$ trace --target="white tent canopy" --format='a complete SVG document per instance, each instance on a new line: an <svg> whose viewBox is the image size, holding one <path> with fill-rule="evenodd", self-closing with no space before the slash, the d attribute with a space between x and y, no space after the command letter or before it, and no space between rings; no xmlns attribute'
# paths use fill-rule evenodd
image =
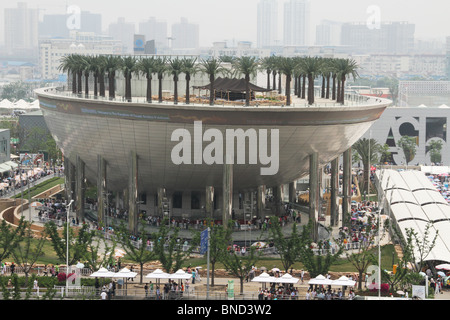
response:
<svg viewBox="0 0 450 320"><path fill-rule="evenodd" d="M170 275L169 274L164 272L160 269L156 269L156 270L146 275L145 278L158 279L169 279L170 277Z"/></svg>
<svg viewBox="0 0 450 320"><path fill-rule="evenodd" d="M110 278L114 277L115 273L106 269L107 268L102 267L97 271L91 274L90 277L108 278Z"/></svg>
<svg viewBox="0 0 450 320"><path fill-rule="evenodd" d="M281 277L275 278L275 282L277 283L294 284L298 282L299 280L300 279L291 276L290 274L286 273Z"/></svg>
<svg viewBox="0 0 450 320"><path fill-rule="evenodd" d="M275 277L269 275L268 273L264 272L258 276L254 277L251 281L253 282L270 283L275 282Z"/></svg>
<svg viewBox="0 0 450 320"><path fill-rule="evenodd" d="M169 273L169 278L172 279L184 280L188 280L188 279L192 278L192 274L190 274L181 269L180 269L175 272L176 273L170 274Z"/></svg>
<svg viewBox="0 0 450 320"><path fill-rule="evenodd" d="M345 276L341 276L339 279L335 280L333 280L332 285L349 286L355 286L356 282L357 281L351 280Z"/></svg>
<svg viewBox="0 0 450 320"><path fill-rule="evenodd" d="M333 281L330 279L325 278L323 275L318 275L318 276L309 280L308 284L319 285L332 285Z"/></svg>
<svg viewBox="0 0 450 320"><path fill-rule="evenodd" d="M116 273L114 273L113 278L133 278L137 276L137 273L135 272L130 271L129 269L125 267Z"/></svg>

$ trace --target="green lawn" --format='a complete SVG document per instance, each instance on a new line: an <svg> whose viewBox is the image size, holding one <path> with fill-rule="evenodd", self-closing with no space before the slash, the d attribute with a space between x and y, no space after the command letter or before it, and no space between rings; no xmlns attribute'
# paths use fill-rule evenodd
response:
<svg viewBox="0 0 450 320"><path fill-rule="evenodd" d="M26 199L28 198L28 192L30 192L30 197L36 196L37 195L59 184L64 184L65 180L65 178L61 177L53 177L32 187L28 190L28 188L24 186L23 194L23 198ZM22 194L19 192L20 193L16 193L16 195L12 198L21 198Z"/></svg>

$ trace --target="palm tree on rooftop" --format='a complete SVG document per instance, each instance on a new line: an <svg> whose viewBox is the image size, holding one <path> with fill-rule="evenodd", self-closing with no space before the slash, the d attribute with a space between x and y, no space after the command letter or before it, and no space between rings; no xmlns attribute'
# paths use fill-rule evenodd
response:
<svg viewBox="0 0 450 320"><path fill-rule="evenodd" d="M270 90L270 80L272 72L274 61L273 55L268 57L265 57L260 60L260 69L266 72L267 76L267 89Z"/></svg>
<svg viewBox="0 0 450 320"><path fill-rule="evenodd" d="M106 69L106 57L102 55L101 55L97 57L96 67L98 74L99 95L99 96L104 97L105 97L106 93L105 85Z"/></svg>
<svg viewBox="0 0 450 320"><path fill-rule="evenodd" d="M183 64L182 60L178 58L174 58L176 59L171 59L169 60L168 71L173 77L174 85L174 104L178 104L178 84L179 76L182 72Z"/></svg>
<svg viewBox="0 0 450 320"><path fill-rule="evenodd" d="M144 57L139 60L137 64L137 67L139 71L140 72L146 77L147 81L147 87L146 94L147 102L151 103L152 101L152 76L156 69L156 59L153 57Z"/></svg>
<svg viewBox="0 0 450 320"><path fill-rule="evenodd" d="M221 73L225 74L229 71L223 67L220 60L219 60L215 58L211 58L207 60L201 60L200 65L201 71L205 73L209 76L210 84L210 106L214 105L214 99L215 95L214 88L214 81L216 76Z"/></svg>
<svg viewBox="0 0 450 320"><path fill-rule="evenodd" d="M63 72L67 72L68 76L68 78L72 77L72 93L75 94L77 93L77 88L76 73L74 72L75 64L75 60L73 55L71 54L72 55L67 55L62 58L59 66L58 69L59 70Z"/></svg>
<svg viewBox="0 0 450 320"><path fill-rule="evenodd" d="M291 83L292 77L296 68L297 62L294 58L288 57L281 57L279 61L279 71L286 76L286 85L285 83L286 89L285 88L286 96L286 105L290 107L291 99L291 95L290 91L291 87Z"/></svg>
<svg viewBox="0 0 450 320"><path fill-rule="evenodd" d="M190 84L191 76L197 73L198 71L198 67L196 63L197 59L198 58L183 58L182 61L182 71L185 75L186 85L186 95L185 93L186 104L190 104Z"/></svg>
<svg viewBox="0 0 450 320"><path fill-rule="evenodd" d="M76 92L74 93L80 94L82 91L82 80L84 69L82 58L82 56L78 54L72 54L73 64L71 69L74 74L75 72L76 80Z"/></svg>
<svg viewBox="0 0 450 320"><path fill-rule="evenodd" d="M314 95L314 79L320 74L321 70L322 60L318 57L306 57L299 61L299 66L302 71L308 79L308 104L310 105L314 104L315 100Z"/></svg>
<svg viewBox="0 0 450 320"><path fill-rule="evenodd" d="M108 77L109 89L109 98L114 100L115 96L115 79L116 73L121 67L122 60L120 56L110 55L105 57L105 71Z"/></svg>
<svg viewBox="0 0 450 320"><path fill-rule="evenodd" d="M338 59L337 62L336 68L338 80L340 83L341 88L340 89L341 91L339 97L340 95L339 103L344 104L345 100L344 102L345 85L346 77L351 76L354 80L359 76L357 70L359 67L356 61L352 59L346 58L348 59Z"/></svg>
<svg viewBox="0 0 450 320"><path fill-rule="evenodd" d="M248 106L250 105L251 96L250 87L250 77L256 77L259 66L257 57L242 56L242 57L237 58L233 64L233 67L237 75L238 74L243 74L244 76L246 87L246 94L245 105Z"/></svg>
<svg viewBox="0 0 450 320"><path fill-rule="evenodd" d="M156 75L157 73L159 86L158 91L158 98L159 102L163 102L162 89L162 82L164 75L166 72L168 67L167 64L167 58L165 57L160 57L156 59L155 70Z"/></svg>
<svg viewBox="0 0 450 320"><path fill-rule="evenodd" d="M89 60L88 58L89 63L89 67L94 79L94 97L97 97L99 92L98 91L98 85L100 73L101 65L101 58L98 56L89 56Z"/></svg>
<svg viewBox="0 0 450 320"><path fill-rule="evenodd" d="M131 102L132 98L132 91L131 80L133 75L137 70L137 61L135 57L129 56L127 56L122 58L120 65L122 71L125 79L125 99L130 102Z"/></svg>
<svg viewBox="0 0 450 320"><path fill-rule="evenodd" d="M89 78L91 71L91 67L90 56L81 56L80 58L80 62L83 70L85 82L85 95L88 96L89 94Z"/></svg>

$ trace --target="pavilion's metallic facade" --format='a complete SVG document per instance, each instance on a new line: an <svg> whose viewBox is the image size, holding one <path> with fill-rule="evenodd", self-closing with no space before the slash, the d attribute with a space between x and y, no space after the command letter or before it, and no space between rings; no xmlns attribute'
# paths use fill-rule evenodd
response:
<svg viewBox="0 0 450 320"><path fill-rule="evenodd" d="M102 165L106 164L106 177L100 174L100 179L106 179L107 190L122 191L127 188L136 193L156 194L159 188L164 188L167 192L196 190L205 193L205 187L211 187L221 195L223 190L224 164L174 164L171 158L172 149L179 143L171 139L173 132L178 129L186 129L193 134L195 121L201 121L203 133L210 128L218 129L224 136L227 129L279 129L279 171L273 175L261 175L261 165L249 164L232 164L232 187L233 191L258 191L260 186L277 186L289 183L309 174L311 155L315 155L318 167L324 166L350 148L381 115L390 102L389 100L369 98L364 103L339 106L300 107L228 106L191 105L167 103L140 103L91 99L63 94L53 89L45 88L36 91L48 127L65 156L72 164L77 164L77 156L84 166L85 176L95 186L98 182L99 172L105 170Z"/></svg>

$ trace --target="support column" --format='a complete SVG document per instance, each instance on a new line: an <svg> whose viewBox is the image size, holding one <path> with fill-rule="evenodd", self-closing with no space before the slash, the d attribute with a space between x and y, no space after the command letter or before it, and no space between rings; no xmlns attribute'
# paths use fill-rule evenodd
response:
<svg viewBox="0 0 450 320"><path fill-rule="evenodd" d="M207 186L205 190L205 213L206 217L209 217L212 221L214 218L214 187L212 186Z"/></svg>
<svg viewBox="0 0 450 320"><path fill-rule="evenodd" d="M98 154L97 159L97 195L98 221L99 225L106 225L106 210L108 210L105 203L107 194L106 181L106 162L102 156Z"/></svg>
<svg viewBox="0 0 450 320"><path fill-rule="evenodd" d="M169 212L168 201L166 193L166 189L162 187L159 187L157 191L157 196L158 202L157 206L158 210L158 214L160 215L162 219L167 218L169 218Z"/></svg>
<svg viewBox="0 0 450 320"><path fill-rule="evenodd" d="M339 157L338 157L331 162L331 174L330 197L330 218L331 226L338 226L339 221L338 212L338 205L337 201L339 186Z"/></svg>
<svg viewBox="0 0 450 320"><path fill-rule="evenodd" d="M289 202L291 203L295 203L297 202L296 191L296 186L297 182L295 181L290 183L289 184Z"/></svg>
<svg viewBox="0 0 450 320"><path fill-rule="evenodd" d="M85 218L85 213L84 209L85 203L85 186L84 182L85 178L85 164L81 158L77 154L76 161L76 212L77 216L81 223Z"/></svg>
<svg viewBox="0 0 450 320"><path fill-rule="evenodd" d="M342 211L342 225L344 226L346 217L350 210L351 202L351 181L352 175L351 170L352 170L351 166L352 160L351 152L351 148L344 152L343 157L343 186L342 190L343 194Z"/></svg>
<svg viewBox="0 0 450 320"><path fill-rule="evenodd" d="M130 153L129 177L128 182L128 219L129 231L135 234L139 233L138 232L138 214L137 210L138 192L138 169L137 156L136 152L132 150Z"/></svg>
<svg viewBox="0 0 450 320"><path fill-rule="evenodd" d="M232 213L233 207L232 209L233 187L233 164L224 163L223 168L223 177L222 186L223 194L222 213L222 217L223 225L226 229L228 227L228 223L232 217Z"/></svg>
<svg viewBox="0 0 450 320"><path fill-rule="evenodd" d="M317 241L318 235L318 222L317 224L319 213L319 192L320 194L319 185L319 179L318 170L319 172L318 163L318 154L319 153L315 152L310 155L309 181L309 219L312 223L311 238L315 241Z"/></svg>
<svg viewBox="0 0 450 320"><path fill-rule="evenodd" d="M277 216L280 215L280 212L282 200L282 185L278 185L280 186L276 186L272 187L273 197L274 197L275 209L275 213Z"/></svg>
<svg viewBox="0 0 450 320"><path fill-rule="evenodd" d="M260 185L262 186L258 186L257 191L257 196L256 194L257 200L257 214L259 218L264 219L265 202L266 198L265 196L266 192L266 186L264 185Z"/></svg>

